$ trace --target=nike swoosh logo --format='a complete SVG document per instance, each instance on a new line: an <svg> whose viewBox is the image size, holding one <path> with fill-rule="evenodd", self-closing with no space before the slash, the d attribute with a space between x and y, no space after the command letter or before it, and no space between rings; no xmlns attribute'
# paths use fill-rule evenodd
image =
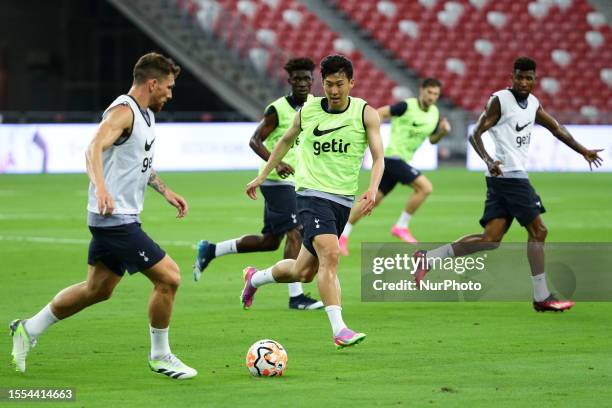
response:
<svg viewBox="0 0 612 408"><path fill-rule="evenodd" d="M515 129L518 133L519 132L526 128L531 122L529 122L523 126L519 126L519 125L517 122Z"/></svg>
<svg viewBox="0 0 612 408"><path fill-rule="evenodd" d="M348 126L349 125L345 125L338 127L330 129L323 130L319 130L319 125L317 125L313 131L314 136L322 136L326 134L328 134L335 131Z"/></svg>
<svg viewBox="0 0 612 408"><path fill-rule="evenodd" d="M155 141L155 137L151 142L149 145L145 139L145 145L144 147L145 151L149 151L150 150L152 146Z"/></svg>
<svg viewBox="0 0 612 408"><path fill-rule="evenodd" d="M415 127L419 127L424 125L427 123L420 123L420 124L416 122L413 122L412 126Z"/></svg>

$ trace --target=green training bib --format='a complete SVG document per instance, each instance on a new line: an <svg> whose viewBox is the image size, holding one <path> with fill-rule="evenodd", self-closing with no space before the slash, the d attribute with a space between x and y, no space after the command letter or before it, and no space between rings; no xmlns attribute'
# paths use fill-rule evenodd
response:
<svg viewBox="0 0 612 408"><path fill-rule="evenodd" d="M435 130L439 121L439 110L435 105L431 105L426 113L420 107L417 98L410 98L406 100L408 108L402 116L396 116L392 117L391 122L392 127L389 145L385 148L385 157L389 157L396 156L408 163L412 160L414 154L426 138L430 136Z"/></svg>
<svg viewBox="0 0 612 408"><path fill-rule="evenodd" d="M316 97L304 105L300 112L302 132L300 136L301 140L298 156L299 165L296 174L296 189L307 188L340 195L355 195L358 189L358 176L362 163L365 150L368 146L364 120L364 112L367 102L362 99L349 97L349 104L344 112L328 112L323 109L322 103L325 98Z"/></svg>

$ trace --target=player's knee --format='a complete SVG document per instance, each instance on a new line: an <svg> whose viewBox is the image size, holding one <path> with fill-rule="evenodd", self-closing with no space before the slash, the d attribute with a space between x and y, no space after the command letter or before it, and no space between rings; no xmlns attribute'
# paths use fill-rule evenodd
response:
<svg viewBox="0 0 612 408"><path fill-rule="evenodd" d="M424 182L420 189L421 194L428 196L433 192L433 186L428 180L425 184Z"/></svg>
<svg viewBox="0 0 612 408"><path fill-rule="evenodd" d="M547 230L546 226L542 225L541 230L541 239L543 242L546 238L548 234L548 228Z"/></svg>
<svg viewBox="0 0 612 408"><path fill-rule="evenodd" d="M90 293L90 299L95 303L105 301L111 298L115 286L105 285L100 285L92 290Z"/></svg>
<svg viewBox="0 0 612 408"><path fill-rule="evenodd" d="M332 248L325 248L323 252L320 257L320 261L323 265L327 265L334 266L334 269L338 263L340 255L339 248L340 247L336 246Z"/></svg>
<svg viewBox="0 0 612 408"><path fill-rule="evenodd" d="M156 289L161 291L164 293L173 293L177 291L180 285L180 276L176 275L170 275L165 277L161 280L156 283Z"/></svg>
<svg viewBox="0 0 612 408"><path fill-rule="evenodd" d="M176 291L179 287L181 282L181 278L180 271L179 267L175 264L175 268L171 269L170 273L169 274L168 279L166 284L170 287L171 290Z"/></svg>
<svg viewBox="0 0 612 408"><path fill-rule="evenodd" d="M314 278L315 274L310 271L301 271L299 275L299 281L302 283L311 283Z"/></svg>
<svg viewBox="0 0 612 408"><path fill-rule="evenodd" d="M529 233L530 237L536 241L540 242L544 242L548 234L548 230L545 225L542 224L537 227L529 231Z"/></svg>
<svg viewBox="0 0 612 408"><path fill-rule="evenodd" d="M160 288L166 291L176 292L178 290L181 281L180 270L177 264L172 260L168 265L163 274L156 282L156 287Z"/></svg>
<svg viewBox="0 0 612 408"><path fill-rule="evenodd" d="M417 193L423 195L427 196L431 194L433 191L433 186L430 181L423 176L419 176L415 182L412 186Z"/></svg>

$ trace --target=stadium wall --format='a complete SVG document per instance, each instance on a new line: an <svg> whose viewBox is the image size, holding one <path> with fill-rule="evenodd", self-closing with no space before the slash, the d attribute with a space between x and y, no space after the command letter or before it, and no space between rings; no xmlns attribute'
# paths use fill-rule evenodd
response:
<svg viewBox="0 0 612 408"><path fill-rule="evenodd" d="M258 123L167 123L157 124L155 144L156 152L153 166L161 171L253 170L259 167L261 160L249 147L249 140ZM97 124L0 124L0 173L72 173L85 172L85 151L97 128ZM437 147L425 142L417 152L411 164L418 168L428 170L437 168ZM385 144L389 137L390 125L384 124L381 130ZM369 153L364 160L364 167L368 168L372 165Z"/></svg>

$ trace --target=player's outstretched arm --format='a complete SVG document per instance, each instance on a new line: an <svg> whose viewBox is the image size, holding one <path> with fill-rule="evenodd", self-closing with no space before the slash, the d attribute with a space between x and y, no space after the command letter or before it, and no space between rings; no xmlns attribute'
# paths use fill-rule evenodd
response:
<svg viewBox="0 0 612 408"><path fill-rule="evenodd" d="M445 136L452 130L450 123L446 117L442 117L440 121L435 132L429 136L430 143L435 144L436 144Z"/></svg>
<svg viewBox="0 0 612 408"><path fill-rule="evenodd" d="M549 114L540 106L536 113L536 123L541 125L546 128L558 139L578 153L582 155L589 164L592 171L592 165L599 167L602 163L603 159L597 154L604 149L597 149L589 150L574 139L567 129Z"/></svg>
<svg viewBox="0 0 612 408"><path fill-rule="evenodd" d="M482 141L482 134L495 125L501 117L501 106L497 96L493 96L488 102L485 111L480 116L472 133L468 139L476 152L486 164L491 175L494 177L502 174L501 167L500 169L501 162L493 160L486 150Z"/></svg>
<svg viewBox="0 0 612 408"><path fill-rule="evenodd" d="M97 130L86 151L86 167L89 178L95 188L95 193L100 215L111 215L114 209L114 202L105 185L104 178L102 160L102 152L106 150L112 146L126 130L128 131L132 128L133 120L133 112L129 106L119 105L109 111L99 125Z"/></svg>
<svg viewBox="0 0 612 408"><path fill-rule="evenodd" d="M384 170L384 152L382 140L380 133L380 118L376 110L369 106L366 106L364 114L364 121L369 147L373 161L370 182L368 189L359 199L365 202L362 210L362 214L369 215L374 207L377 192Z"/></svg>
<svg viewBox="0 0 612 408"><path fill-rule="evenodd" d="M295 116L294 120L292 124L278 141L270 155L265 166L257 177L246 185L246 192L249 197L256 200L256 189L268 176L271 171L278 166L282 159L287 153L301 132L301 124L300 113L298 112Z"/></svg>
<svg viewBox="0 0 612 408"><path fill-rule="evenodd" d="M157 174L154 169L151 169L151 173L148 181L148 185L158 192L173 206L178 209L177 218L183 218L187 214L188 210L188 205L185 199L168 188L166 184L161 180Z"/></svg>

